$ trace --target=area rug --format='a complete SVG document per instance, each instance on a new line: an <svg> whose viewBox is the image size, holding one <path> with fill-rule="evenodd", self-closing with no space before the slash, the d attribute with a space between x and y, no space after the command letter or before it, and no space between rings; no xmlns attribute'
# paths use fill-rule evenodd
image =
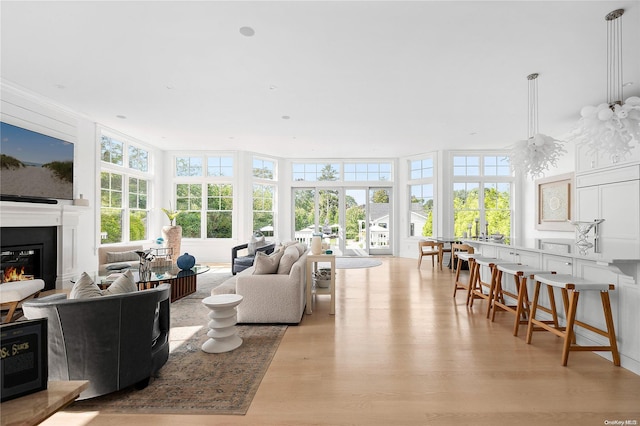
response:
<svg viewBox="0 0 640 426"><path fill-rule="evenodd" d="M232 274L216 274L221 277L202 277L202 287L194 294L171 304L171 351L167 362L144 390L131 388L100 397L75 402L65 411L97 411L108 413L200 414L222 414L245 415L286 330L286 326L276 325L236 325L237 331L243 342L240 347L230 352L219 354L208 354L199 349L208 338L206 334L209 310L201 303L202 298L208 296L212 287L222 282Z"/></svg>
<svg viewBox="0 0 640 426"><path fill-rule="evenodd" d="M350 269L367 268L379 266L383 263L379 260L374 258L360 257L336 257L336 269Z"/></svg>

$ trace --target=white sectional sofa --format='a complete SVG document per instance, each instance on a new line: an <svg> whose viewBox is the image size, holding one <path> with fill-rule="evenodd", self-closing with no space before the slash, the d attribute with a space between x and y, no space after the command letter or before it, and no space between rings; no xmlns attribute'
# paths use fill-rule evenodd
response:
<svg viewBox="0 0 640 426"><path fill-rule="evenodd" d="M270 255L262 254L256 257L256 261L253 266L242 271L211 291L212 295L235 293L243 296L243 300L237 307L237 315L238 323L273 323L298 324L301 320L305 310L306 294L306 267L307 249L304 244L298 243L282 246ZM277 266L279 270L272 273L266 273L260 264L261 260L272 263L277 256L281 256ZM295 249L299 253L297 259L289 267Z"/></svg>

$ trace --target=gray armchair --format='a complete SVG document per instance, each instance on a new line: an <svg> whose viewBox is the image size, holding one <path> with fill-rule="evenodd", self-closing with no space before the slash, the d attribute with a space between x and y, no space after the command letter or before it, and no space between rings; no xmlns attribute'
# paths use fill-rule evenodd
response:
<svg viewBox="0 0 640 426"><path fill-rule="evenodd" d="M243 250L248 249L248 245L246 242L245 244L239 245L232 248L231 265L232 263L232 274L234 275L252 266L255 258L255 254L239 255L239 252ZM275 243L267 243L269 244L260 247L256 247L255 250L256 252L261 251L267 254L271 254L275 249Z"/></svg>
<svg viewBox="0 0 640 426"><path fill-rule="evenodd" d="M67 299L65 294L57 294L32 300L23 304L24 315L29 319L48 317L48 360L49 380L90 380L89 387L81 393L79 399L86 399L110 393L134 385L140 388L146 387L150 378L167 362L169 351L170 310L169 306L170 284L161 284L155 288L131 293L111 295L86 299Z"/></svg>

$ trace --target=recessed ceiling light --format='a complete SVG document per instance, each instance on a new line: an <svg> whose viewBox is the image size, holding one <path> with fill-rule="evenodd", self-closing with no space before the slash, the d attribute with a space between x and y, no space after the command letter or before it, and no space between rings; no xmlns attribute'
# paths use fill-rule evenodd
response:
<svg viewBox="0 0 640 426"><path fill-rule="evenodd" d="M124 115L117 115L116 117L120 119L125 119L128 118Z"/></svg>
<svg viewBox="0 0 640 426"><path fill-rule="evenodd" d="M239 30L241 34L247 37L251 37L254 36L255 32L253 28L246 26L242 27Z"/></svg>
<svg viewBox="0 0 640 426"><path fill-rule="evenodd" d="M67 87L62 84L55 84L55 87L59 89L64 89Z"/></svg>
<svg viewBox="0 0 640 426"><path fill-rule="evenodd" d="M291 117L287 115L283 115L282 118L282 119L287 120L289 120Z"/></svg>
<svg viewBox="0 0 640 426"><path fill-rule="evenodd" d="M631 81L629 82L627 82L622 85L623 87L627 87L632 85L635 83Z"/></svg>

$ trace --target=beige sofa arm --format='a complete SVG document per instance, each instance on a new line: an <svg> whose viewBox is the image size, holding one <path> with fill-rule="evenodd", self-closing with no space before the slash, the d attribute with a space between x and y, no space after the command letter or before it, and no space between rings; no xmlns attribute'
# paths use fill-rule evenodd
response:
<svg viewBox="0 0 640 426"><path fill-rule="evenodd" d="M243 295L243 300L237 308L238 314L238 323L263 323L267 322L296 324L300 322L304 312L305 300L305 286L301 284L301 280L297 276L271 274L267 275L237 275L236 294Z"/></svg>

